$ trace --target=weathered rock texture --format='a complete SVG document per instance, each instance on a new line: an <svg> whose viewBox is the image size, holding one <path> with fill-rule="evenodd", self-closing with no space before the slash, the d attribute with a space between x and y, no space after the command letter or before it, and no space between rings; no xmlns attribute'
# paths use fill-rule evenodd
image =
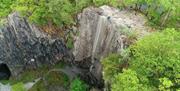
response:
<svg viewBox="0 0 180 91"><path fill-rule="evenodd" d="M99 8L93 8L93 7L85 9L79 16L79 21L80 25L79 29L80 35L76 37L74 52L76 62L77 61L81 61L86 58L88 57L92 57L98 59L99 59L104 56L106 56L110 53L115 52L119 52L128 46L127 40L126 39L131 36L128 35L133 32L137 34L135 36L139 37L145 34L149 27L145 27L146 19L140 14L133 11L125 10L120 11L117 9L107 6L103 6Z"/></svg>
<svg viewBox="0 0 180 91"><path fill-rule="evenodd" d="M110 53L115 53L120 52L124 49L128 47L129 45L130 44L147 33L146 31L149 28L145 26L146 19L142 15L135 12L134 11L126 10L118 11L120 10L107 6L103 6L99 8L95 8L91 7L86 9L78 16L79 24L79 35L77 36L76 37L74 45L74 49L73 53L75 57L75 62L77 62L81 64L79 67L85 68L90 70L84 75L86 75L84 79L91 84L99 87L100 89L103 85L102 76L102 69L101 64L98 60L106 56ZM87 64L89 65L84 65Z"/></svg>
<svg viewBox="0 0 180 91"><path fill-rule="evenodd" d="M25 18L21 17L20 17L18 13L14 13L10 15L9 15L7 20L7 24L2 28L0 30L0 63L6 64L9 68L13 77L17 75L24 70L30 68L34 68L39 67L45 64L49 64L48 65L56 63L58 61L62 60L66 56L68 55L68 51L65 46L62 40L60 39L54 39L48 36L44 33L40 31L33 25L29 24Z"/></svg>

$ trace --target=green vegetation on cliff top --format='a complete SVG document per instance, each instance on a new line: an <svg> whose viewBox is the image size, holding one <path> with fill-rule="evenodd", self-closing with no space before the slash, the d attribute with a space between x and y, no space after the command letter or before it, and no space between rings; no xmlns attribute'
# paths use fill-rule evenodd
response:
<svg viewBox="0 0 180 91"><path fill-rule="evenodd" d="M179 27L180 20L179 15L180 17L180 0L0 0L0 18L5 17L12 12L17 11L18 11L22 14L27 17L34 23L45 26L46 25L51 25L61 27L70 25L75 24L75 18L77 14L83 10L83 8L90 6L95 6L108 5L120 8L126 8L130 7L135 10L140 12L146 15L150 21L152 25L166 26L171 27Z"/></svg>

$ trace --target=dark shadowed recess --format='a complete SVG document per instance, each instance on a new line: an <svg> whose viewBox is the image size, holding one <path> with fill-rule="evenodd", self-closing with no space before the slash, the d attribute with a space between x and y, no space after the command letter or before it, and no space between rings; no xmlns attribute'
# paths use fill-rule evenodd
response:
<svg viewBox="0 0 180 91"><path fill-rule="evenodd" d="M8 80L11 75L11 73L7 65L3 63L0 63L0 80Z"/></svg>

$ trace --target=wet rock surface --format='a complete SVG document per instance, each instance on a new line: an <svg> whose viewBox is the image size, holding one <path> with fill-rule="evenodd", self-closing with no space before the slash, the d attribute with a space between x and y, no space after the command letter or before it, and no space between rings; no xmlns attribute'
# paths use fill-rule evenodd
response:
<svg viewBox="0 0 180 91"><path fill-rule="evenodd" d="M11 72L12 76L16 76L17 75L21 72L26 69L34 69L41 66L45 64L50 65L54 64L59 61L65 59L63 58L68 58L68 51L62 40L63 39L56 38L52 38L39 30L39 29L35 27L35 26L28 23L27 19L20 17L20 15L16 12L8 16L7 23L0 30L0 63L6 64Z"/></svg>

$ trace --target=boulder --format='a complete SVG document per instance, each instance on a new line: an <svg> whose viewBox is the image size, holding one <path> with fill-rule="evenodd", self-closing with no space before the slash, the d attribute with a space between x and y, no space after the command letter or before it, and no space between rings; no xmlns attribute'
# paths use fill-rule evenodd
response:
<svg viewBox="0 0 180 91"><path fill-rule="evenodd" d="M28 23L28 21L26 18L22 17L16 12L8 16L7 23L1 28L0 29L0 64L6 64L8 67L10 71L12 76L17 76L18 74L26 69L35 69L44 65L52 65L59 61L64 59L65 58L69 58L68 55L68 50L65 45L62 39L58 38L53 38L50 36L49 36L38 29L35 25Z"/></svg>

